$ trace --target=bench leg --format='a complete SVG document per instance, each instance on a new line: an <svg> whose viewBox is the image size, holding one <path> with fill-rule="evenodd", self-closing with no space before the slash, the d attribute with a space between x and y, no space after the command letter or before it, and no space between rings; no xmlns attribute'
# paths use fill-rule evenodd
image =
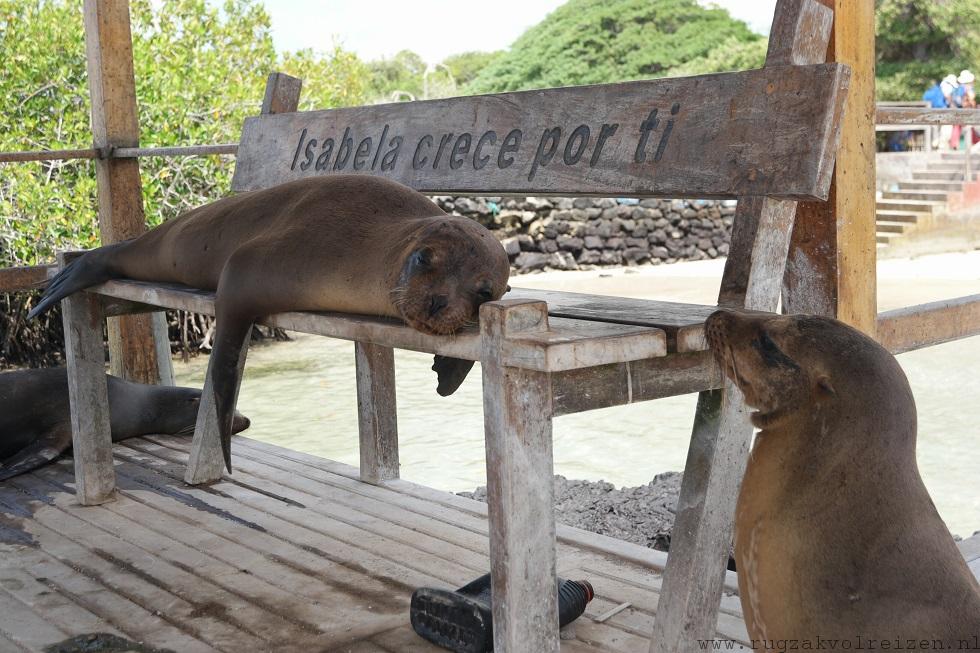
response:
<svg viewBox="0 0 980 653"><path fill-rule="evenodd" d="M650 651L654 653L678 653L701 650L698 641L715 638L717 616L732 537L736 501L747 460L752 429L741 393L727 380L724 389L700 393L693 432L678 502L669 555L658 605Z"/></svg>
<svg viewBox="0 0 980 653"><path fill-rule="evenodd" d="M494 635L494 650L504 653L558 653L559 647L556 584L556 556L552 446L551 380L549 374L502 366L499 361L499 353L509 331L513 333L546 306L542 301L530 306L506 306L487 304L482 308L483 356L482 360ZM538 318L546 325L547 315Z"/></svg>
<svg viewBox="0 0 980 653"><path fill-rule="evenodd" d="M158 311L151 314L151 319L157 356L158 373L157 384L167 386L174 386L175 382L170 349L170 345L165 311Z"/></svg>
<svg viewBox="0 0 980 653"><path fill-rule="evenodd" d="M210 359L195 428L194 435L184 481L192 485L202 484L218 480L222 477L224 466L213 387L213 359ZM246 330L245 341L240 349L241 353L237 365L237 377L240 384L246 360L251 328ZM236 387L235 402L237 404L238 389Z"/></svg>
<svg viewBox="0 0 980 653"><path fill-rule="evenodd" d="M376 484L399 477L399 464L394 357L392 348L368 343L355 342L355 358L360 448L360 476L363 481Z"/></svg>
<svg viewBox="0 0 980 653"><path fill-rule="evenodd" d="M103 338L105 318L100 299L88 293L80 292L72 295L62 301L72 433L76 491L78 501L83 505L98 505L113 499L115 484ZM59 253L59 263L66 263Z"/></svg>

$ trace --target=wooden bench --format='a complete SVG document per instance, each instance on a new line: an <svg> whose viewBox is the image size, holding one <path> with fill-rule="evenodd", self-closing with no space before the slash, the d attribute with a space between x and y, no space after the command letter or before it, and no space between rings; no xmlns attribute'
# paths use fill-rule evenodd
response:
<svg viewBox="0 0 980 653"><path fill-rule="evenodd" d="M739 199L718 305L776 310L797 201L827 199L849 74L846 66L823 63L834 16L816 0L779 0L765 68L744 72L297 113L301 81L282 74L271 74L261 115L246 120L239 148L233 190L254 190L305 176L352 171L384 175L427 193L723 198ZM377 484L399 476L393 347L481 361L483 376L496 651L558 651L551 435L553 416L696 391L700 394L651 651L697 650L697 639L712 639L729 547L735 500L752 431L739 393L723 379L704 347L703 322L716 307L519 289L481 308L480 327L453 338L426 336L396 321L343 314L288 313L267 317L266 325L355 341L362 479ZM119 279L64 300L78 498L85 505L109 500L114 487L107 409L101 324L106 316L171 308L214 314L213 292ZM223 474L209 372L186 476L187 483L207 483Z"/></svg>

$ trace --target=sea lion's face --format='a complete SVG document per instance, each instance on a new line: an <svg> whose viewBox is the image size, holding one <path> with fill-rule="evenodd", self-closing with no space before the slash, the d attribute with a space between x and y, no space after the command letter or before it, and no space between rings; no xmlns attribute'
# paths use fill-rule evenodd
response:
<svg viewBox="0 0 980 653"><path fill-rule="evenodd" d="M167 434L189 435L194 433L201 396L201 390L191 388L173 387L165 387L161 386L153 396L151 409L155 414L147 421L153 425L154 433ZM236 434L250 427L250 420L236 410L233 417L232 432Z"/></svg>
<svg viewBox="0 0 980 653"><path fill-rule="evenodd" d="M462 218L446 218L427 227L415 237L405 256L395 287L391 292L392 301L404 320L412 327L424 333L435 335L451 334L466 326L477 324L480 305L498 299L506 292L510 268L508 257L502 246L490 232L475 222Z"/></svg>
<svg viewBox="0 0 980 653"><path fill-rule="evenodd" d="M709 347L725 373L743 393L746 403L757 410L750 418L758 428L771 428L833 402L837 396L826 353L819 345L819 332L829 320L799 316L756 315L719 309L708 318L705 327Z"/></svg>

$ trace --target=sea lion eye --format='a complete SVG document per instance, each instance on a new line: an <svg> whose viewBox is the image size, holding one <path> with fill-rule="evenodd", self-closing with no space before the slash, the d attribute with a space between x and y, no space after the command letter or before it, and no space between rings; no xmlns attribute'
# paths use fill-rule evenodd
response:
<svg viewBox="0 0 980 653"><path fill-rule="evenodd" d="M432 262L432 252L427 248L423 248L418 250L417 250L412 254L411 263L414 267L420 267L425 268L430 266Z"/></svg>
<svg viewBox="0 0 980 653"><path fill-rule="evenodd" d="M487 302L493 300L493 296L492 289L488 288L482 288L477 290L477 294L481 301Z"/></svg>

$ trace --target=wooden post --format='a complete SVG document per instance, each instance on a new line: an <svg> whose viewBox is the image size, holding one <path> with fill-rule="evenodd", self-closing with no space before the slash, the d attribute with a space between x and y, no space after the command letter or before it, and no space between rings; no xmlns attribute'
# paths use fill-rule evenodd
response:
<svg viewBox="0 0 980 653"><path fill-rule="evenodd" d="M838 318L874 337L877 308L876 300L875 171L875 65L874 2L870 0L818 0L835 10L835 22L827 59L851 65L852 74L830 198L826 203L800 203L783 288L783 311L789 313L813 313Z"/></svg>
<svg viewBox="0 0 980 653"><path fill-rule="evenodd" d="M98 505L113 499L115 484L103 337L104 316L100 299L95 295L80 291L62 300L75 474L76 495L81 505ZM62 252L58 254L59 265L64 267L73 254Z"/></svg>
<svg viewBox="0 0 980 653"><path fill-rule="evenodd" d="M651 653L675 653L699 650L702 642L714 639L726 564L731 545L737 497L747 461L753 429L740 390L727 378L722 389L700 393L678 502L670 552L664 576L650 648ZM719 305L769 311L777 309L797 205L794 201L754 197L740 197L733 225L732 242L719 293ZM824 58L834 16L814 0L779 0L775 10L766 66L819 63Z"/></svg>
<svg viewBox="0 0 980 653"><path fill-rule="evenodd" d="M480 311L488 499L494 635L494 650L504 652L559 653L556 577L551 382L549 374L502 366L501 360L508 338L530 331L547 330L547 305L541 301L505 300L482 305Z"/></svg>
<svg viewBox="0 0 980 653"><path fill-rule="evenodd" d="M268 114L289 113L297 111L302 87L302 80L280 72L269 73L261 110L261 114Z"/></svg>
<svg viewBox="0 0 980 653"><path fill-rule="evenodd" d="M91 101L91 120L94 146L106 154L116 147L138 147L139 134L128 1L124 0L84 0L84 15L88 76ZM169 351L157 346L156 341L167 342L165 319L147 314L110 318L108 322L111 373L131 380L150 383L173 380ZM109 244L139 236L146 231L140 176L137 159L115 159L104 156L96 160L99 220L102 243Z"/></svg>
<svg viewBox="0 0 980 653"><path fill-rule="evenodd" d="M360 476L363 481L376 484L399 477L399 462L394 357L393 348L355 341L355 359L360 448Z"/></svg>

